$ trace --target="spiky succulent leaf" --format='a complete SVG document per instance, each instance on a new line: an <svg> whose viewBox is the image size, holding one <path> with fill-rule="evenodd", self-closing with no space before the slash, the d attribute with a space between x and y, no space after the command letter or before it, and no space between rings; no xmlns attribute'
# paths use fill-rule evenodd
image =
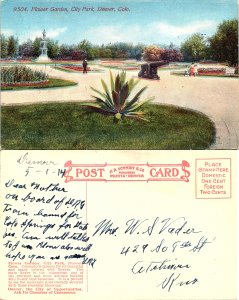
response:
<svg viewBox="0 0 239 300"><path fill-rule="evenodd" d="M115 90L118 94L120 92L121 86L120 78L119 74L117 74L115 80L115 85L114 92Z"/></svg>
<svg viewBox="0 0 239 300"><path fill-rule="evenodd" d="M114 91L112 93L112 97L114 102L115 108L115 112L120 112L120 96L118 92Z"/></svg>
<svg viewBox="0 0 239 300"><path fill-rule="evenodd" d="M120 92L120 109L123 110L124 106L129 95L129 88L128 83L125 83L122 88Z"/></svg>
<svg viewBox="0 0 239 300"><path fill-rule="evenodd" d="M111 92L114 90L115 84L112 72L111 71L110 69L110 80L111 88Z"/></svg>
<svg viewBox="0 0 239 300"><path fill-rule="evenodd" d="M150 97L148 98L147 98L144 100L137 103L136 103L130 107L126 110L124 111L129 112L136 111L141 107L147 103L148 103L154 100L154 97Z"/></svg>
<svg viewBox="0 0 239 300"><path fill-rule="evenodd" d="M100 98L106 99L103 101L105 101L110 105L113 107L114 105L113 101L110 96L111 95L109 95L105 93L103 93L96 89L92 87L90 88L99 95L102 97Z"/></svg>
<svg viewBox="0 0 239 300"><path fill-rule="evenodd" d="M110 105L111 104L106 101L98 97L94 96L93 97L96 101L98 103L102 106L100 107L106 108L112 112L114 111L114 106Z"/></svg>
<svg viewBox="0 0 239 300"><path fill-rule="evenodd" d="M132 77L128 82L129 87L129 91L130 93L137 84L138 84L139 80L140 79L134 80Z"/></svg>
<svg viewBox="0 0 239 300"><path fill-rule="evenodd" d="M119 76L120 76L121 87L122 86L125 84L126 76L126 72L124 71L122 71Z"/></svg>
<svg viewBox="0 0 239 300"><path fill-rule="evenodd" d="M103 106L101 105L103 104L99 103L93 102L95 103L82 103L79 105L91 108L94 108L102 112L112 113L112 112L107 106Z"/></svg>
<svg viewBox="0 0 239 300"><path fill-rule="evenodd" d="M106 95L106 94L98 90L93 87L90 87L91 90L99 94L100 96L105 97Z"/></svg>
<svg viewBox="0 0 239 300"><path fill-rule="evenodd" d="M109 101L112 102L113 105L113 102L111 98L109 90L104 80L102 79L101 78L101 82L105 92Z"/></svg>
<svg viewBox="0 0 239 300"><path fill-rule="evenodd" d="M131 101L127 102L126 106L125 104L125 109L127 109L131 107L134 103L138 101L140 96L145 90L146 88L147 90L147 86L146 86L142 88L141 88L139 92L135 95Z"/></svg>
<svg viewBox="0 0 239 300"><path fill-rule="evenodd" d="M109 94L109 91L107 86L104 80L102 79L101 78L101 83L105 92Z"/></svg>

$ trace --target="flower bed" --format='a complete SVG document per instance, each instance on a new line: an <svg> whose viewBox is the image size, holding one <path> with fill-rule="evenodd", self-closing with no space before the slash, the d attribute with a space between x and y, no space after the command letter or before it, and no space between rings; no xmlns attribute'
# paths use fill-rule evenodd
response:
<svg viewBox="0 0 239 300"><path fill-rule="evenodd" d="M101 65L105 67L116 69L128 71L140 70L139 69L138 65L127 63L123 61L101 61Z"/></svg>
<svg viewBox="0 0 239 300"><path fill-rule="evenodd" d="M52 68L56 68L55 69L67 72L83 72L83 66L79 64L80 65L66 65L62 64L62 65L55 66ZM87 72L104 72L103 70L87 67Z"/></svg>
<svg viewBox="0 0 239 300"><path fill-rule="evenodd" d="M82 65L62 65L58 67L62 68L67 69L75 71L83 71L84 69ZM91 71L90 67L87 67L87 71Z"/></svg>
<svg viewBox="0 0 239 300"><path fill-rule="evenodd" d="M101 61L101 64L123 64L124 62L125 61L121 61L117 60L119 61L115 60L107 60L105 61Z"/></svg>
<svg viewBox="0 0 239 300"><path fill-rule="evenodd" d="M198 74L200 76L207 75L208 76L221 75L225 75L225 72L207 72L199 71Z"/></svg>
<svg viewBox="0 0 239 300"><path fill-rule="evenodd" d="M26 59L19 59L21 60L17 60L16 62L21 63L28 63L32 62L32 60Z"/></svg>
<svg viewBox="0 0 239 300"><path fill-rule="evenodd" d="M139 70L139 67L122 67L122 69L128 71Z"/></svg>
<svg viewBox="0 0 239 300"><path fill-rule="evenodd" d="M17 60L9 59L1 59L1 61L0 59L1 63L11 63L16 61Z"/></svg>
<svg viewBox="0 0 239 300"><path fill-rule="evenodd" d="M48 76L46 73L39 71L33 70L30 68L25 66L15 65L17 66L6 67L2 67L1 72L1 77L2 85L7 85L22 84L26 84L33 83L33 84L41 82L45 82L48 80Z"/></svg>
<svg viewBox="0 0 239 300"><path fill-rule="evenodd" d="M49 80L45 80L47 81L41 81L29 82L25 82L9 83L2 83L1 86L4 87L10 86L13 87L20 87L29 86L42 85L40 86L48 84Z"/></svg>
<svg viewBox="0 0 239 300"><path fill-rule="evenodd" d="M198 68L198 73L199 77L201 75L225 75L226 71L226 68Z"/></svg>
<svg viewBox="0 0 239 300"><path fill-rule="evenodd" d="M201 68L198 68L197 75L200 76L207 76L224 77L238 77L238 73L237 75L235 69L233 70L227 68L227 70L225 67L225 70L219 69L220 68L211 70L209 68L207 69L202 70ZM175 71L169 73L172 75L185 76L189 76L189 71L187 70L183 71Z"/></svg>
<svg viewBox="0 0 239 300"><path fill-rule="evenodd" d="M77 85L77 82L66 80L61 79L57 78L53 78L49 77L47 81L43 82L44 81L38 82L29 82L10 84L5 84L1 86L2 91L18 90L31 89L49 88L64 87L72 86Z"/></svg>

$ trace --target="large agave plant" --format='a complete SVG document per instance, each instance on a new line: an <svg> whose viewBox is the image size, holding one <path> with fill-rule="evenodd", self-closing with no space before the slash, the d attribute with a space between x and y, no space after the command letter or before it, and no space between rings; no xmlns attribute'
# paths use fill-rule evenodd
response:
<svg viewBox="0 0 239 300"><path fill-rule="evenodd" d="M90 88L98 95L93 97L95 98L96 102L82 104L88 106L93 107L102 112L106 112L114 115L115 119L119 120L123 117L131 117L146 120L143 116L144 114L143 112L138 110L146 103L154 99L153 97L145 99L139 102L140 97L147 87L147 86L141 88L134 96L130 96L132 91L139 81L132 78L126 82L126 72L122 72L113 77L111 70L110 73L110 90L107 85L103 79L101 79L103 90L102 92L92 87Z"/></svg>

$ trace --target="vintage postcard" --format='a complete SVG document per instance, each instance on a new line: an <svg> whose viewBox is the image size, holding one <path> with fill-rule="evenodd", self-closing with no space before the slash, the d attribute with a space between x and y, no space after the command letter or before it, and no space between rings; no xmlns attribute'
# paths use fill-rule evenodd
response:
<svg viewBox="0 0 239 300"><path fill-rule="evenodd" d="M228 300L237 299L236 207L238 194L239 105L238 62L238 5L236 0L132 0L118 1L108 0L62 1L4 0L1 4L1 198L0 206L1 215L1 280L0 299L9 300L75 300L137 300Z"/></svg>
<svg viewBox="0 0 239 300"><path fill-rule="evenodd" d="M219 151L217 155L212 151L180 151L177 156L175 152L159 151L55 151L2 151L2 197L1 208L2 212L1 279L1 299L73 299L184 299L236 299L236 151Z"/></svg>

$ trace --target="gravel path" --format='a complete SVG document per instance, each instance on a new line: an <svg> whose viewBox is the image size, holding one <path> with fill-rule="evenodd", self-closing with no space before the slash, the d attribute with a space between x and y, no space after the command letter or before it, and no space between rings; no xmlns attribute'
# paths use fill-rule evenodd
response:
<svg viewBox="0 0 239 300"><path fill-rule="evenodd" d="M231 78L183 77L171 75L169 71L160 71L159 74L162 80L158 81L141 79L138 87L146 85L149 87L144 94L146 96L155 96L155 102L168 104L172 104L197 110L207 115L214 121L217 132L216 142L210 149L239 149L239 83L238 79ZM45 70L53 77L72 80L78 82L77 86L62 88L32 90L12 91L8 91L2 92L1 99L2 105L28 104L32 103L69 101L74 102L91 99L91 94L90 85L100 89L100 78L104 78L108 82L109 74L107 69L105 73L88 73L86 76L81 73L70 73L64 72L54 69L49 66L34 66L34 68ZM137 78L137 71L131 71L126 74Z"/></svg>

